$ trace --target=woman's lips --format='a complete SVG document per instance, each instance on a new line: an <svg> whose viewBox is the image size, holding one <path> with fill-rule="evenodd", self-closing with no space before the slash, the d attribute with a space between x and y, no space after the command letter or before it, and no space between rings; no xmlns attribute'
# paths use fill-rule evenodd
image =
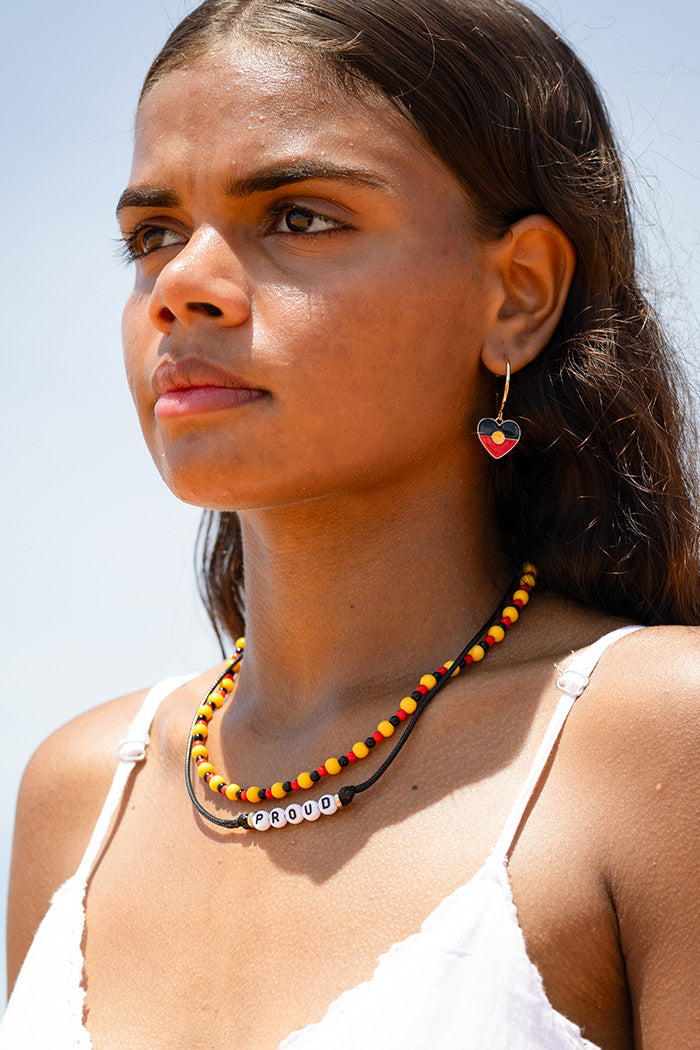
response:
<svg viewBox="0 0 700 1050"><path fill-rule="evenodd" d="M173 389L160 395L155 405L155 414L158 419L171 419L194 414L219 411L245 405L264 397L264 392L256 389L213 386L194 387Z"/></svg>
<svg viewBox="0 0 700 1050"><path fill-rule="evenodd" d="M196 414L230 409L249 404L266 396L265 391L249 385L245 381L214 364L197 357L190 357L177 361L163 359L153 374L152 386L157 398L154 411L158 419L170 419Z"/></svg>

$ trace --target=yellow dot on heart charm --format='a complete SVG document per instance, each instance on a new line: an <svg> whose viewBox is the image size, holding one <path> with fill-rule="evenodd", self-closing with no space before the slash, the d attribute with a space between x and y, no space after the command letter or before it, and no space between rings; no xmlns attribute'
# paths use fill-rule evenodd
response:
<svg viewBox="0 0 700 1050"><path fill-rule="evenodd" d="M503 444L505 440L505 437L502 431L497 430L491 435L491 439L495 445L499 445Z"/></svg>

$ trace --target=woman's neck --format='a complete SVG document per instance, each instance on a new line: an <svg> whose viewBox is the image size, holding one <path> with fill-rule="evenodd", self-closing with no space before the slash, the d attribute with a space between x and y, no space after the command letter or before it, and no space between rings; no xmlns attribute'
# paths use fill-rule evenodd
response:
<svg viewBox="0 0 700 1050"><path fill-rule="evenodd" d="M246 570L247 648L239 689L246 706L260 704L268 717L299 726L313 719L321 708L326 712L402 686L456 655L471 635L484 623L507 585L511 569L501 553L479 481L445 483L432 478L419 499L410 499L400 483L394 491L372 489L281 510L241 515Z"/></svg>

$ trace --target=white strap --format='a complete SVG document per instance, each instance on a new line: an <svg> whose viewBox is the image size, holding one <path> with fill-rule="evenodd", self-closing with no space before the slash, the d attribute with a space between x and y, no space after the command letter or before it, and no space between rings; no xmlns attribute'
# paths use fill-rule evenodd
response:
<svg viewBox="0 0 700 1050"><path fill-rule="evenodd" d="M567 669L561 672L556 684L562 695L547 728L527 777L508 816L494 851L494 856L505 863L527 807L562 730L567 717L578 697L582 694L589 683L592 672L605 651L620 638L635 631L642 629L642 625L634 625L618 629L604 636L574 657Z"/></svg>
<svg viewBox="0 0 700 1050"><path fill-rule="evenodd" d="M140 709L129 727L126 738L119 745L119 756L121 760L116 770L110 789L84 855L75 876L76 882L81 882L85 886L96 858L108 831L112 819L121 799L130 774L137 762L144 758L149 741L149 730L159 705L169 695L186 682L194 678L195 674L168 678L160 682L149 690Z"/></svg>

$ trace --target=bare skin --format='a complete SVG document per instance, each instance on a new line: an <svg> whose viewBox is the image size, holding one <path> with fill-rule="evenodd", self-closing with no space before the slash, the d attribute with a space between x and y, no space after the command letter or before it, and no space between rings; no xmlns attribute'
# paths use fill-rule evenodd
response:
<svg viewBox="0 0 700 1050"><path fill-rule="evenodd" d="M368 734L424 672L455 655L493 609L509 578L485 500L486 462L473 433L508 358L515 375L547 343L561 311L575 263L570 244L549 219L531 215L496 244L479 244L469 232L468 209L458 185L384 102L349 99L322 86L296 64L239 46L165 77L148 95L139 115L135 160L121 223L141 257L124 324L127 370L144 433L157 465L176 495L204 506L240 509L245 544L248 645L236 701L218 715L210 749L215 768L240 783L268 783L317 764ZM189 722L213 671L176 692L158 714L149 750L88 888L86 946L87 1025L97 1050L119 1050L148 1041L163 1048L235 1045L240 1050L271 1050L293 1030L320 1018L333 998L371 975L378 955L414 931L439 902L476 872L492 848L558 699L553 666L619 623L552 594L536 596L498 650L443 691L381 784L334 819L268 835L217 832L196 818L183 789L181 763ZM697 696L700 648L695 630L659 627L625 639L607 654L569 720L544 785L512 851L509 873L526 943L552 1003L604 1050L683 1050L697 1043L698 929L695 864L698 844ZM116 745L142 694L97 708L51 738L36 754L23 780L14 854L8 943L12 982L54 890L80 861L114 770ZM246 395L233 407L169 411L156 368L196 358L230 372ZM272 187L270 173L285 168L297 174ZM235 197L221 188L233 175L240 183ZM302 164L316 173L297 182ZM201 800L218 805L203 784Z"/></svg>

